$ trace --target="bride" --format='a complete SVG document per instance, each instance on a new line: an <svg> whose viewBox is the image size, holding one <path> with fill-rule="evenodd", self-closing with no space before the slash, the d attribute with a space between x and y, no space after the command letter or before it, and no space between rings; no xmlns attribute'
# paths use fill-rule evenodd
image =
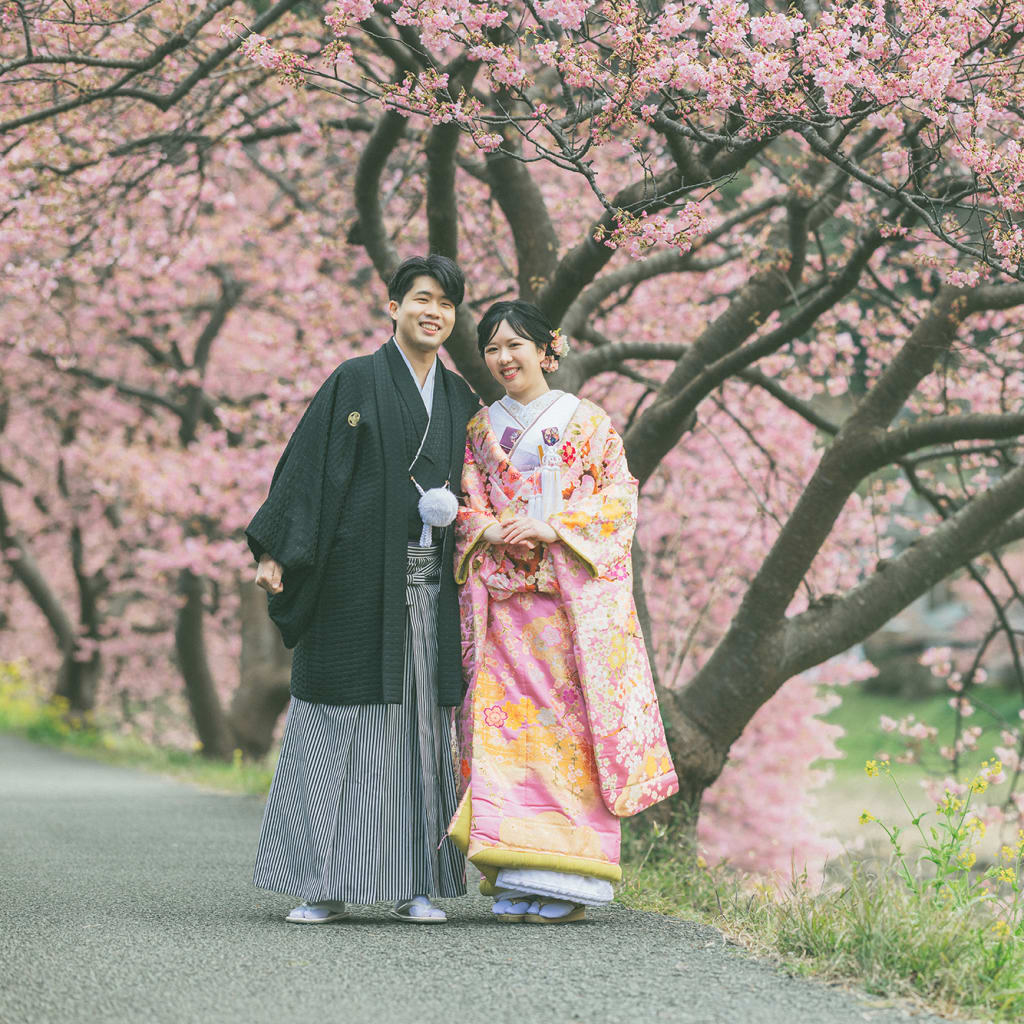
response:
<svg viewBox="0 0 1024 1024"><path fill-rule="evenodd" d="M460 585L464 669L468 690L459 718L461 800L449 833L483 875L482 891L495 897L493 911L501 920L559 924L583 919L586 907L609 903L619 877L620 817L634 814L678 790L632 595L630 548L636 522L637 482L628 471L622 442L604 411L590 401L549 387L545 374L555 370L566 343L537 307L522 301L505 301L488 308L478 327L479 350L490 372L506 394L474 417L468 426L461 506L456 523L456 578Z"/></svg>

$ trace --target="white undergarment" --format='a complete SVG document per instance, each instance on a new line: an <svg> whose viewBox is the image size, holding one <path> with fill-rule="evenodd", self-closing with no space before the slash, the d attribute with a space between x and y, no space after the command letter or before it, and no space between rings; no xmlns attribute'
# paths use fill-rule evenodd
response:
<svg viewBox="0 0 1024 1024"><path fill-rule="evenodd" d="M501 868L498 873L495 888L500 891L518 892L571 902L589 906L600 906L611 902L614 895L612 885L608 880L575 874L532 868Z"/></svg>

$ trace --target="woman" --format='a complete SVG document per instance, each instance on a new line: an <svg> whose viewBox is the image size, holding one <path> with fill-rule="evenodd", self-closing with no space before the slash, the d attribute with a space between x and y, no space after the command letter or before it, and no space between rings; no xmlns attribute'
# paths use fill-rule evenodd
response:
<svg viewBox="0 0 1024 1024"><path fill-rule="evenodd" d="M628 471L621 440L603 411L589 401L549 388L544 374L554 370L565 343L540 310L529 303L514 301L493 304L479 323L477 344L489 370L506 394L469 421L463 479L464 504L456 522L456 578L460 585L464 671L469 687L459 720L462 797L449 834L484 875L482 890L495 897L494 912L501 920L561 923L583 919L585 908L610 902L613 882L619 880L620 817L634 814L678 790L631 591L630 547L636 519L637 484Z"/></svg>

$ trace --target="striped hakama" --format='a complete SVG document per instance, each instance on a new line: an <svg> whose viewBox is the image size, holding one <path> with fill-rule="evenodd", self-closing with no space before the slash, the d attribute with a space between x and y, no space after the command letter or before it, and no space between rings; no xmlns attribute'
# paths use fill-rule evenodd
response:
<svg viewBox="0 0 1024 1024"><path fill-rule="evenodd" d="M436 704L436 609L439 590L440 546L422 547L410 543L408 563L405 668L402 704L334 705L306 702L293 697L288 711L281 749L263 818L254 874L256 887L289 894L309 903L340 900L358 903L408 899L418 895L452 897L465 894L464 860L445 832L457 806L451 742L451 709Z"/></svg>

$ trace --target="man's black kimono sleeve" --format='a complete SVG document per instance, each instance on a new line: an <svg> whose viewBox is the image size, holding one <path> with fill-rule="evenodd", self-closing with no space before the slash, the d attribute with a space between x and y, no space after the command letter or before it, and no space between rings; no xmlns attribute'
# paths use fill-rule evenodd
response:
<svg viewBox="0 0 1024 1024"><path fill-rule="evenodd" d="M257 561L266 552L283 567L283 593L269 596L269 612L287 647L294 647L310 624L323 581L323 571L338 525L345 497L353 474L360 431L352 428L345 418L350 409L359 408L350 393L352 385L342 366L325 382L311 402L290 439L275 469L268 497L247 527L246 534L250 548Z"/></svg>

